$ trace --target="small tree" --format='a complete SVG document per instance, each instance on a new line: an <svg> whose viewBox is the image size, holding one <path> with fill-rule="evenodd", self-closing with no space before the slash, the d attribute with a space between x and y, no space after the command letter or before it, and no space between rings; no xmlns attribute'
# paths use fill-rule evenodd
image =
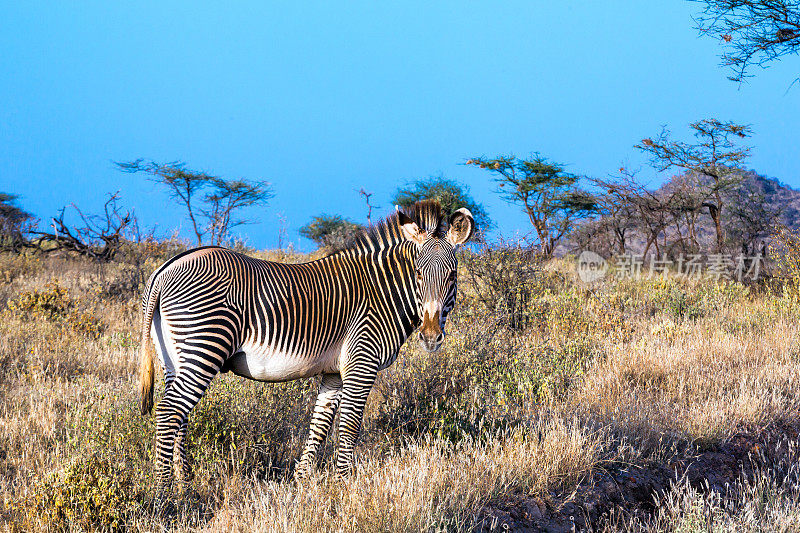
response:
<svg viewBox="0 0 800 533"><path fill-rule="evenodd" d="M367 225L370 226L372 225L371 216L372 210L378 206L371 205L371 198L374 193L366 191L363 187L358 192L361 197L364 198L368 210L367 213Z"/></svg>
<svg viewBox="0 0 800 533"><path fill-rule="evenodd" d="M732 193L730 199L731 206L727 214L729 219L730 235L732 243L738 245L743 254L753 256L757 254L774 229L774 228L786 206L769 203L762 192L748 186L748 182L743 182L741 186Z"/></svg>
<svg viewBox="0 0 800 533"><path fill-rule="evenodd" d="M734 138L744 138L751 134L750 127L729 122L722 122L716 119L706 119L691 124L697 143L691 144L672 140L669 132L665 127L657 139L645 138L635 147L651 155L651 165L658 171L676 168L688 171L694 186L701 194L703 207L707 208L715 228L717 252L721 251L724 245L725 237L723 222L726 195L742 181L741 166L749 154L749 147L736 147Z"/></svg>
<svg viewBox="0 0 800 533"><path fill-rule="evenodd" d="M0 249L18 251L26 245L26 235L30 230L33 223L33 216L29 213L25 211L17 205L18 195L0 192Z"/></svg>
<svg viewBox="0 0 800 533"><path fill-rule="evenodd" d="M406 208L418 201L428 199L437 200L441 205L445 217L449 217L455 210L465 207L472 213L477 230L484 233L493 224L482 204L475 201L469 193L469 187L452 180L440 176L415 181L397 190L393 198L392 203Z"/></svg>
<svg viewBox="0 0 800 533"><path fill-rule="evenodd" d="M221 245L226 243L231 229L237 226L252 222L233 218L234 212L255 205L265 205L275 196L268 182L259 180L225 179L200 172L187 169L184 163L178 161L164 164L138 159L131 162L116 162L119 170L131 173L143 172L152 176L152 180L167 186L172 198L180 203L186 208L198 246L202 245L205 237L209 236L209 243L213 245Z"/></svg>
<svg viewBox="0 0 800 533"><path fill-rule="evenodd" d="M617 181L602 179L595 179L591 182L601 191L595 197L597 203L596 211L601 217L587 228L595 231L608 232L610 236L609 250L621 254L626 252L630 235L637 228L637 209L631 197L631 187Z"/></svg>
<svg viewBox="0 0 800 533"><path fill-rule="evenodd" d="M564 167L557 163L550 162L536 152L528 159L519 159L514 156L501 156L493 159L475 158L468 160L467 164L476 165L492 173L499 187L498 191L504 199L510 203L520 205L526 213L537 234L542 252L546 256L550 256L559 242L570 230L573 222L588 215L596 209L596 201L592 195L578 187L579 176L565 172Z"/></svg>
<svg viewBox="0 0 800 533"><path fill-rule="evenodd" d="M629 210L633 227L645 240L643 255L647 255L652 247L659 256L662 252L660 244L666 244L666 230L670 221L670 213L672 205L672 196L651 190L637 180L635 174L623 168L617 180L595 180L595 184L605 190L604 194L609 196L620 205ZM659 243L658 238L663 236L665 242ZM627 237L627 232L621 234Z"/></svg>
<svg viewBox="0 0 800 533"><path fill-rule="evenodd" d="M344 245L350 237L363 227L344 218L339 215L334 215L322 214L315 217L307 224L299 229L300 235L314 241L319 247L340 247Z"/></svg>
<svg viewBox="0 0 800 533"><path fill-rule="evenodd" d="M665 205L675 230L676 236L670 248L680 247L681 251L685 253L694 253L700 251L701 245L698 234L698 222L704 208L705 193L702 189L698 189L691 176L684 173L672 177L659 191L668 201Z"/></svg>
<svg viewBox="0 0 800 533"><path fill-rule="evenodd" d="M696 0L705 5L702 14L696 18L699 31L720 40L726 50L722 56L722 65L732 68L733 74L728 78L741 83L747 76L748 67L755 65L765 67L772 61L789 54L796 54L800 49L800 4L795 0Z"/></svg>

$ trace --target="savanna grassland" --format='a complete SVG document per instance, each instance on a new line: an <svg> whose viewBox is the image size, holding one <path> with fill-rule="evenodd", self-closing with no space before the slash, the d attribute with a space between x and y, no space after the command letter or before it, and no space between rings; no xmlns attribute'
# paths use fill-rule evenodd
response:
<svg viewBox="0 0 800 533"><path fill-rule="evenodd" d="M393 366L382 372L369 400L354 475L340 484L332 474L330 442L318 474L298 485L291 476L306 435L317 379L265 385L226 374L216 379L190 418L189 444L195 470L192 489L180 495L176 518L163 520L153 512L153 468L154 420L139 414L137 370L140 293L143 278L176 250L168 242L128 251L116 262L100 264L71 256L1 255L0 265L0 529L7 531L92 530L124 529L150 531L168 525L178 531L420 531L516 527L607 530L716 531L800 531L800 450L796 428L800 427L800 299L791 279L748 286L726 280L693 280L674 275L649 279L606 279L587 286L577 278L572 260L557 259L541 264L515 249L462 258L459 303L447 326L448 335L441 353L428 354L409 343ZM290 261L308 259L298 255L253 252L259 257ZM723 473L734 446L739 454Z"/></svg>

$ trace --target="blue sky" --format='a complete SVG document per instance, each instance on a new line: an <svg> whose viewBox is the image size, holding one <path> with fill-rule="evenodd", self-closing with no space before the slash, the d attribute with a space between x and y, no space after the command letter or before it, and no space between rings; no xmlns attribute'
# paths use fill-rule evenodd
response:
<svg viewBox="0 0 800 533"><path fill-rule="evenodd" d="M22 195L21 205L43 219L72 201L88 212L99 210L107 193L119 190L125 205L134 208L143 226L157 226L163 234L181 226L188 237L186 218L159 186L138 176L115 172L111 161L142 157L158 161L185 160L190 167L223 176L270 180L276 194L269 207L248 213L261 221L241 230L249 244L260 248L276 246L280 214L289 222L289 239L302 249L314 248L296 233L315 213L338 213L363 223L366 211L356 191L360 186L372 191L381 215L389 212L392 192L407 180L442 174L467 184L476 200L484 203L504 237L529 232L527 217L498 198L486 172L462 165L469 156L539 152L581 174L605 177L623 165L636 168L645 162L632 145L668 125L678 137L688 135L686 124L709 116L753 125L751 168L800 188L800 161L797 148L800 119L800 85L789 86L800 70L800 58L787 57L740 87L726 79L728 72L719 66L719 44L699 36L691 18L700 5L679 0L664 2L547 2L543 1L453 2L4 2L0 21L0 190Z"/></svg>

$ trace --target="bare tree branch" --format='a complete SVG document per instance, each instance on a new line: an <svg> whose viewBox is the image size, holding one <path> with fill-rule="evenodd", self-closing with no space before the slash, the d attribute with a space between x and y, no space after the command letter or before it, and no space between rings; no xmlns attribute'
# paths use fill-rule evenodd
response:
<svg viewBox="0 0 800 533"><path fill-rule="evenodd" d="M58 216L51 219L52 232L31 231L32 235L38 235L35 245L43 252L48 253L56 251L71 251L101 261L108 261L114 258L125 239L125 233L128 228L137 224L134 214L130 211L122 211L118 204L119 192L110 195L103 208L103 215L86 215L74 204L70 204L83 225L70 225L65 221L66 207L62 208Z"/></svg>
<svg viewBox="0 0 800 533"><path fill-rule="evenodd" d="M723 66L730 67L734 73L728 78L741 84L749 76L748 68L755 65L766 69L768 64L786 55L797 54L800 49L800 3L796 0L692 0L704 4L704 11L694 19L701 33L718 39L725 49L721 57Z"/></svg>

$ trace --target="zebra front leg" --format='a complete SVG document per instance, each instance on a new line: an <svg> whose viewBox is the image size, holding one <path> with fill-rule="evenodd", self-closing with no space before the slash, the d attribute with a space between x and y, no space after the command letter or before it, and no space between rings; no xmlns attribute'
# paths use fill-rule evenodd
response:
<svg viewBox="0 0 800 533"><path fill-rule="evenodd" d="M361 427L365 404L377 375L377 365L365 364L355 365L344 373L338 432L338 444L336 466L337 475L343 477L352 471L354 464L354 449Z"/></svg>
<svg viewBox="0 0 800 533"><path fill-rule="evenodd" d="M295 479L301 479L309 476L316 466L320 448L324 443L328 435L337 411L341 396L342 383L341 374L323 374L310 426L308 438L295 472Z"/></svg>

